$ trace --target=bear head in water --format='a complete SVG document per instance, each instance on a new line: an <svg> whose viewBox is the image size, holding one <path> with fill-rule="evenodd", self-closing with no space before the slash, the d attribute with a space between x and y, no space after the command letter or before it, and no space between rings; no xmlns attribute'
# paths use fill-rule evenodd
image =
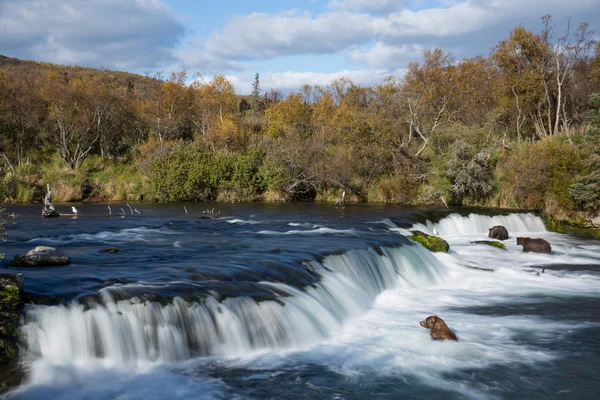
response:
<svg viewBox="0 0 600 400"><path fill-rule="evenodd" d="M551 253L551 245L546 240L538 238L518 237L517 240L517 245L523 245L523 251L528 252L546 253L549 254Z"/></svg>
<svg viewBox="0 0 600 400"><path fill-rule="evenodd" d="M509 235L507 229L503 226L498 225L500 226L495 226L489 229L488 237L500 240L505 240L509 238Z"/></svg>
<svg viewBox="0 0 600 400"><path fill-rule="evenodd" d="M431 337L435 340L452 340L457 341L457 337L449 328L444 321L444 320L437 316L429 316L424 320L419 323L422 327L430 329L430 333Z"/></svg>

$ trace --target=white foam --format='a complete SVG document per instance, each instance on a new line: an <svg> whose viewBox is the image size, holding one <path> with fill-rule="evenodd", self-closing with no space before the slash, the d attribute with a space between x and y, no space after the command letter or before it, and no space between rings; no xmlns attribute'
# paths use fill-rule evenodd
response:
<svg viewBox="0 0 600 400"><path fill-rule="evenodd" d="M537 217L520 214L490 220L483 216L452 217L437 224L423 224L421 230L433 227L451 243L451 252L432 254L415 243L396 249L356 250L325 258L321 264L313 262L309 266L323 276L318 284L300 290L280 283L263 282L264 287L286 295L275 301L256 302L245 298L229 298L220 303L209 297L205 303L194 305L177 298L171 305L137 301L111 301L110 290L103 291L104 305L88 309L72 303L69 307L34 307L28 311L28 324L24 327L28 348L28 361L33 367L32 382L21 389L24 398L35 398L47 387L64 391L91 376L79 376L79 366L109 367L123 364L131 371L141 371L138 378L115 379L116 383L100 378L98 385L90 387L91 398L117 398L114 386L133 386L122 398L135 398L135 388L144 385L155 387L151 379L165 379L165 385L189 385L216 398L224 397L227 389L209 382L162 376L165 367L172 362L211 354L224 367L274 370L299 363L318 365L346 377L349 385L362 385L367 376L414 377L424 384L459 393L470 398L494 398L494 389L475 383L458 383L447 376L455 371L483 369L497 365L512 367L521 364L533 366L561 358L560 352L539 345L592 325L586 322L563 322L534 315L481 313L473 312L472 307L490 308L498 305L519 307L554 298L599 297L600 275L589 270L569 270L568 265L600 264L599 245L543 230ZM489 224L504 224L511 234L518 228L551 241L554 254L523 253L513 239L506 241L507 251L484 245L471 244L472 240L486 238ZM459 342L433 342L419 321L434 313L440 315L458 335ZM542 274L539 266L565 264L566 268L548 269ZM254 374L252 380L269 379L270 374ZM158 369L145 370L149 364ZM152 399L152 390L145 392Z"/></svg>
<svg viewBox="0 0 600 400"><path fill-rule="evenodd" d="M262 223L259 221L247 219L233 218L231 219L226 219L227 222L231 224L248 225L254 225Z"/></svg>
<svg viewBox="0 0 600 400"><path fill-rule="evenodd" d="M263 230L258 232L258 234L269 235L314 235L331 234L352 235L356 235L357 231L353 228L344 230L331 229L333 228L320 227L320 228L308 230L297 230L281 231Z"/></svg>
<svg viewBox="0 0 600 400"><path fill-rule="evenodd" d="M452 214L435 223L428 221L424 224L414 224L412 228L423 231L429 234L435 234L444 237L450 237L487 234L489 229L497 225L501 225L507 228L510 236L514 236L515 233L534 233L547 232L542 219L530 213L517 213L513 214L496 216L487 216L475 214L471 214L465 217L458 214Z"/></svg>
<svg viewBox="0 0 600 400"><path fill-rule="evenodd" d="M138 227L134 228L123 229L115 232L108 231L104 231L92 234L86 233L71 235L64 235L57 237L50 237L34 238L28 242L33 243L62 244L67 244L85 242L90 242L95 243L102 242L106 243L113 242L125 243L138 241L147 242L154 240L157 236L168 235L175 235L182 234L165 227L159 228Z"/></svg>

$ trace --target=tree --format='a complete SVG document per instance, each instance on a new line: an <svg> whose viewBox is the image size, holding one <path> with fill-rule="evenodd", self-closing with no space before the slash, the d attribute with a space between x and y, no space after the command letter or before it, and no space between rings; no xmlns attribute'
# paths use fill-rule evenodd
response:
<svg viewBox="0 0 600 400"><path fill-rule="evenodd" d="M530 119L535 126L538 136L543 137L548 135L544 118L551 125L549 108L543 109L544 102L549 96L546 85L550 77L548 69L548 60L551 56L550 49L542 36L533 33L520 26L511 31L509 38L500 42L494 49L491 57L501 72L502 86L503 90L500 100L500 107L509 126L515 126L517 134L517 140L521 142L522 136L521 131L526 119ZM514 117L516 121L510 121Z"/></svg>
<svg viewBox="0 0 600 400"><path fill-rule="evenodd" d="M39 97L37 87L40 85L39 76L25 71L16 70L7 76L4 84L6 88L0 96L4 97L5 111L5 131L8 141L7 146L13 151L7 151L12 157L17 165L22 165L25 161L26 155L29 149L34 148L40 141L39 133L41 132L44 118L45 105Z"/></svg>
<svg viewBox="0 0 600 400"><path fill-rule="evenodd" d="M443 121L443 118L448 116L449 110L449 104L452 100L449 90L449 85L455 72L453 53L445 53L439 48L432 51L424 51L424 61L422 66L417 63L409 63L403 89L405 96L407 108L408 138L407 143L411 143L414 133L422 140L422 145L416 153L417 156L424 151L431 137Z"/></svg>
<svg viewBox="0 0 600 400"><path fill-rule="evenodd" d="M190 128L186 125L188 116L192 107L192 98L186 85L187 74L184 70L179 72L172 72L168 79L164 80L154 85L152 93L145 99L143 108L146 120L152 131L158 138L161 143L165 140L171 140L191 137ZM162 73L158 72L153 76L158 80L162 78Z"/></svg>
<svg viewBox="0 0 600 400"><path fill-rule="evenodd" d="M585 23L580 24L576 31L572 32L571 22L570 17L567 21L567 26L563 35L558 37L553 50L553 56L555 67L556 93L555 118L553 134L558 134L560 128L562 128L568 136L569 132L570 119L567 114L566 107L566 99L564 99L563 89L575 66L583 59L587 58L593 44L588 38L593 32L589 31L589 24ZM543 20L547 28L551 21L550 15L546 15ZM550 40L551 36L548 36L546 40ZM546 28L546 32L550 30Z"/></svg>
<svg viewBox="0 0 600 400"><path fill-rule="evenodd" d="M71 169L77 169L96 145L101 135L102 130L108 119L109 105L104 94L106 87L96 78L90 78L83 75L70 76L66 74L62 76L54 73L49 73L45 93L49 108L49 118L51 122L51 129L57 140L60 156Z"/></svg>

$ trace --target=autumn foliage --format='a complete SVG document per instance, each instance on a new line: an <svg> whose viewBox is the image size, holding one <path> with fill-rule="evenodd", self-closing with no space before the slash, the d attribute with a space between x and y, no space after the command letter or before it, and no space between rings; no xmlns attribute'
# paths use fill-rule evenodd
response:
<svg viewBox="0 0 600 400"><path fill-rule="evenodd" d="M570 26L558 35L549 16L543 17L539 34L518 26L484 56L456 60L452 54L437 48L426 50L421 61L409 64L403 77L392 77L367 88L342 77L326 86L305 86L293 93L261 92L258 73L249 96L237 95L232 83L224 76L205 78L182 73L141 75L0 58L0 196L2 200L35 201L45 183L65 186L65 200L103 200L128 199L168 201L339 200L344 192L346 201L375 201L408 204L439 203L492 205L543 210L597 210L598 152L594 140L600 127L600 45L592 41L588 25Z"/></svg>

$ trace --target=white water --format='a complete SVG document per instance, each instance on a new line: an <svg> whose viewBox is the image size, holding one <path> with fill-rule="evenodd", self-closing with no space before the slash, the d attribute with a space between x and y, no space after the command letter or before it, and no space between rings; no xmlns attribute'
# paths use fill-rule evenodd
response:
<svg viewBox="0 0 600 400"><path fill-rule="evenodd" d="M84 233L71 235L63 235L56 237L43 237L35 238L29 241L31 243L36 243L56 245L85 242L94 243L116 243L141 242L151 242L155 241L162 236L169 235L179 235L180 233L165 227L158 228L142 227L137 228L132 228L122 229L115 232L105 231L93 234Z"/></svg>
<svg viewBox="0 0 600 400"><path fill-rule="evenodd" d="M543 221L538 217L530 213L524 214L511 214L503 216L486 216L474 214L464 217L458 214L452 214L436 223L428 221L424 224L415 224L412 228L431 234L436 234L443 237L452 237L481 234L487 235L490 228L497 225L501 225L507 228L510 235L514 237L513 233L532 233L547 232Z"/></svg>
<svg viewBox="0 0 600 400"><path fill-rule="evenodd" d="M27 312L29 322L22 328L27 338L29 358L49 359L56 363L65 364L98 358L119 365L158 360L163 361L182 360L201 355L214 355L232 357L263 349L294 348L311 346L339 331L347 318L363 314L382 291L400 286L409 288L426 286L436 283L444 269L431 255L421 248L408 246L400 249L382 249L382 256L374 250L356 250L340 255L326 257L322 265L315 262L310 265L322 275L321 281L313 287L301 290L282 284L262 283L277 293L285 293L288 297L280 297L279 301L265 301L258 303L247 297L229 298L220 303L210 296L202 303L189 303L179 298L165 306L151 302L141 302L136 299L114 302L108 289L102 292L103 304L88 310L82 305L74 303L67 307L37 307Z"/></svg>
<svg viewBox="0 0 600 400"><path fill-rule="evenodd" d="M75 397L136 399L168 397L164 384L173 391L172 398L233 398L226 386L208 378L182 379L187 364L171 364L167 362L211 354L226 368L245 368L259 372L304 363L321 365L347 378L350 384L362 385L365 376L414 376L432 386L461 393L470 398L494 398L485 387L457 383L444 376L456 370L485 368L495 365L542 364L560 358L562 354L533 345L564 336L590 325L559 322L535 316L515 315L502 316L473 314L467 308L510 303L525 305L539 298L579 296L600 297L600 274L564 269L548 270L538 276L539 265L557 265L600 264L600 246L595 242L585 242L563 235L547 232L539 218L528 214L514 214L504 217L468 216L453 215L439 222L416 225L412 228L437 233L451 243L451 253L433 255L417 245L382 250L383 256L374 250L356 250L325 258L322 264L309 264L324 277L316 286L300 290L281 284L263 283L278 293L288 293L279 302L267 301L258 304L249 299L231 298L219 303L210 297L204 304L189 304L179 299L167 306L133 301L111 301L108 290L103 294L105 304L86 311L80 306L58 307L37 307L28 312L28 323L25 327L32 371L30 383L24 386L18 397L37 399L46 386L56 389L56 398L75 393ZM458 335L459 343L433 343L418 321L431 314L439 314ZM524 253L513 241L516 233L549 239L554 251L552 255ZM472 244L472 240L486 239L489 227L500 224L506 226L512 238L504 242L509 251ZM91 388L73 383L99 380ZM126 368L116 378L114 369L124 364ZM192 362L201 365L211 359L202 357ZM528 334L530 343L518 338ZM123 386L113 389L115 380ZM486 268L492 272L464 267Z"/></svg>

